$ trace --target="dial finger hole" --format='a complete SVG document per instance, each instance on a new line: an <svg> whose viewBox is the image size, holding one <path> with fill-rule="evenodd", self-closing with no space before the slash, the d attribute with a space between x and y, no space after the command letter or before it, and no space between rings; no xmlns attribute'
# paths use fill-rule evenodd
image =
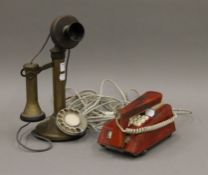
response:
<svg viewBox="0 0 208 175"><path fill-rule="evenodd" d="M76 130L77 132L81 132L81 129L80 128L76 128Z"/></svg>
<svg viewBox="0 0 208 175"><path fill-rule="evenodd" d="M60 119L56 120L60 123L63 122L62 119Z"/></svg>

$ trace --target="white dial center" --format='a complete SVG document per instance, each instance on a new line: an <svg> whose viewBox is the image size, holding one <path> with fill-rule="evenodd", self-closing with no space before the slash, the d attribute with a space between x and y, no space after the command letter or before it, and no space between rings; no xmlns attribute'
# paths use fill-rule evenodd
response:
<svg viewBox="0 0 208 175"><path fill-rule="evenodd" d="M74 126L78 126L80 123L80 119L78 115L74 113L70 113L65 116L65 121L68 125L73 127Z"/></svg>

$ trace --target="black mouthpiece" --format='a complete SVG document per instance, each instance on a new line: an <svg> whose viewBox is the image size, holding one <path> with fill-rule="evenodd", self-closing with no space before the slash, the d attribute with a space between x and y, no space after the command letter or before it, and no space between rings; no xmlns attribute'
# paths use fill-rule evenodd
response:
<svg viewBox="0 0 208 175"><path fill-rule="evenodd" d="M81 41L84 36L85 31L83 26L75 17L71 16L62 16L64 17L59 17L54 20L51 26L50 33L52 40L56 46L57 46L63 49L70 49L75 47Z"/></svg>
<svg viewBox="0 0 208 175"><path fill-rule="evenodd" d="M68 37L73 41L81 41L84 35L84 28L81 24L77 22L78 23L74 23L70 26L71 25L67 25L63 28L63 32L66 37Z"/></svg>

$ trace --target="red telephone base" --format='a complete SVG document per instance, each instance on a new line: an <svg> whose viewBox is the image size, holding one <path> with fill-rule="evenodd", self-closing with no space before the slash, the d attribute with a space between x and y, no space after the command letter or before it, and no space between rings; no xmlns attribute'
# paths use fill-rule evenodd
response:
<svg viewBox="0 0 208 175"><path fill-rule="evenodd" d="M171 136L172 133L176 130L174 122L171 123L159 129L139 134L127 134L121 131L117 125L115 119L114 119L105 123L101 131L98 139L98 143L103 146L109 149L116 150L130 154L134 156L137 156L143 153L147 150L161 142L167 138ZM161 102L162 97L161 94L154 92L148 92L137 99L133 102L128 105L124 108L120 110L121 116L119 120L120 126L121 124L123 128L127 128L129 119L136 113L139 114L145 111L144 110ZM155 111L155 116L153 117L146 123L140 127L150 126L161 122L171 118L173 115L171 106L167 104L164 104ZM134 125L133 128L137 128ZM144 106L141 108L142 104ZM134 110L139 109L141 110Z"/></svg>

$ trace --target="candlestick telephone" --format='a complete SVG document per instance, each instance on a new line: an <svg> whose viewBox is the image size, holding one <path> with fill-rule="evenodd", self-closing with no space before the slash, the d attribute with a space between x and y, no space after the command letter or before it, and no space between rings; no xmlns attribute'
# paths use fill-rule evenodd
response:
<svg viewBox="0 0 208 175"><path fill-rule="evenodd" d="M76 139L84 135L87 127L87 123L86 119L75 110L66 108L65 95L65 90L67 75L67 69L70 51L73 48L78 45L84 36L84 27L75 17L71 16L63 16L57 18L53 21L50 29L50 33L45 42L39 53L31 60L31 62L24 65L21 71L21 75L26 78L26 103L24 111L21 113L20 118L22 121L29 122L38 122L44 120L43 122L39 123L35 129L32 133L38 138L48 141L63 141ZM37 76L43 71L48 69L52 67L53 75L53 84L54 106L54 111L52 115L45 120L46 116L40 107L38 100ZM40 66L36 63L34 61L43 49L48 41L50 37L54 43L54 47L50 50L52 62L44 65ZM17 136L18 143L20 143L19 136ZM67 57L65 58L66 51L68 51ZM22 147L26 148L25 146Z"/></svg>

